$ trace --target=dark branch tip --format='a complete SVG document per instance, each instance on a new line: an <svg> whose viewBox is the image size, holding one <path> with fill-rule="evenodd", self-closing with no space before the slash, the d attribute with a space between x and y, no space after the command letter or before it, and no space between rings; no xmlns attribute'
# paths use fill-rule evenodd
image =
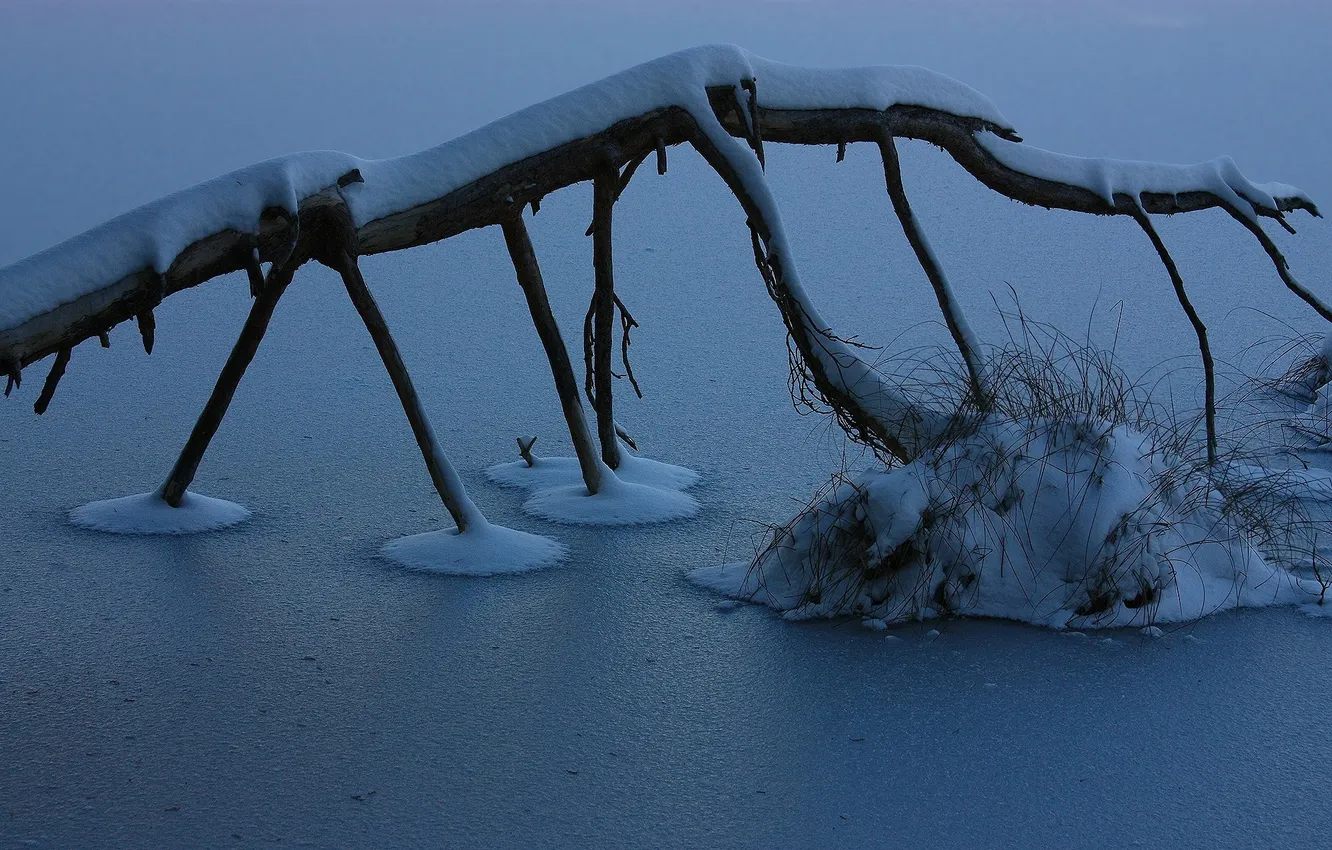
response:
<svg viewBox="0 0 1332 850"><path fill-rule="evenodd" d="M22 374L21 366L17 361L11 360L7 360L2 362L7 378L6 388L3 396L8 397L13 390L21 386Z"/></svg>

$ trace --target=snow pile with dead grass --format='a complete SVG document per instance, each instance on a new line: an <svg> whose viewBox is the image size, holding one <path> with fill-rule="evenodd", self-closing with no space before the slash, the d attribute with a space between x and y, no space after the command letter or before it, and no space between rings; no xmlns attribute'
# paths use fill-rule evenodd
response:
<svg viewBox="0 0 1332 850"><path fill-rule="evenodd" d="M956 614L1016 619L1054 628L1140 626L1192 620L1225 608L1318 601L1324 586L1267 560L1205 475L1181 475L1182 466L1140 432L1086 421L1023 423L994 420L940 450L898 468L836 479L806 510L781 529L753 561L706 567L690 574L695 582L736 598L770 605L791 619L859 615L875 625Z"/></svg>
<svg viewBox="0 0 1332 850"><path fill-rule="evenodd" d="M1018 620L1052 628L1143 627L1193 620L1226 608L1304 603L1318 613L1332 577L1318 542L1332 530L1326 507L1332 484L1322 471L1284 468L1278 456L1262 457L1246 446L1225 447L1217 464L1208 464L1198 434L1199 422L1164 411L1114 365L1113 354L1070 342L1053 328L1030 322L1018 312L1010 329L1010 346L991 355L986 384L994 393L994 409L982 415L967 396L960 367L922 367L919 360L889 379L923 404L954 412L951 426L910 463L835 476L789 524L775 528L752 560L694 569L691 580L734 599L770 605L789 619L859 616L871 627L948 615L976 615Z"/></svg>

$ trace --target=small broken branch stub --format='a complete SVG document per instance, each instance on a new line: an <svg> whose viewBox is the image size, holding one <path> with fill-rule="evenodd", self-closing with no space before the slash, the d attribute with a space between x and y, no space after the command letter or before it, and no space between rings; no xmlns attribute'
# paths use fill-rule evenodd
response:
<svg viewBox="0 0 1332 850"><path fill-rule="evenodd" d="M21 386L22 373L21 368L16 362L10 361L4 365L6 377L6 387L3 396L8 397L13 390Z"/></svg>
<svg viewBox="0 0 1332 850"><path fill-rule="evenodd" d="M244 263L249 283L251 297L257 297L263 289L265 284L265 277L262 269L258 236L251 233L245 250Z"/></svg>
<svg viewBox="0 0 1332 850"><path fill-rule="evenodd" d="M635 440L617 423L616 428L616 433L620 440L621 440L633 450L638 452L638 446Z"/></svg>
<svg viewBox="0 0 1332 850"><path fill-rule="evenodd" d="M526 463L529 468L535 466L535 459L532 453L533 446L537 439L536 435L528 438L518 437L515 438L519 449L520 456Z"/></svg>
<svg viewBox="0 0 1332 850"><path fill-rule="evenodd" d="M153 350L155 338L155 318L152 309L148 309L137 314L136 318L143 344L144 349L147 354L151 355Z"/></svg>

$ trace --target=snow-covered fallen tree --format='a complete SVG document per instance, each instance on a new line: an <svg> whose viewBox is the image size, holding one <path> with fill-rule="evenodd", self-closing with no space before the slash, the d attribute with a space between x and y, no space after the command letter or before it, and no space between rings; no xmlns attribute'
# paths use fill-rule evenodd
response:
<svg viewBox="0 0 1332 850"><path fill-rule="evenodd" d="M669 146L690 143L733 191L749 222L756 265L789 333L795 378L804 398L828 407L848 434L893 462L910 464L937 450L939 439L955 427L953 412L919 404L874 369L822 319L804 284L764 172L766 143L836 145L839 161L847 143L868 142L878 146L894 210L937 296L943 316L963 359L975 412L983 418L995 412L983 351L952 297L943 268L911 211L902 183L894 139L922 139L942 148L984 185L1023 203L1105 215L1131 215L1151 239L1197 332L1206 371L1209 457L1215 459L1214 385L1205 327L1191 307L1181 277L1148 216L1221 207L1258 239L1287 287L1330 321L1332 312L1298 282L1260 222L1265 216L1284 224L1289 210L1318 211L1306 195L1287 185L1252 183L1227 159L1191 166L1081 159L1027 147L991 101L965 85L922 68L889 66L840 70L806 69L770 62L733 46L705 46L664 57L525 109L439 147L396 159L372 161L332 152L301 153L252 166L154 202L0 271L0 364L14 389L26 367L54 353L56 360L35 407L44 411L76 345L125 320L137 319L147 351L152 349L155 306L166 296L229 272L246 270L255 301L242 333L180 458L156 496L172 508L184 504L186 490L279 301L299 266L313 259L339 272L398 390L434 484L456 525L455 538L486 525L432 432L395 344L356 263L358 256L425 245L477 227L499 225L552 370L588 496L610 490L622 457L613 411L612 358L616 312L625 336L634 323L614 292L611 234L614 203L640 165L652 158L664 173ZM593 182L593 290L585 331L586 395L595 412L595 429L589 425L570 358L553 316L522 215L549 193L583 180Z"/></svg>

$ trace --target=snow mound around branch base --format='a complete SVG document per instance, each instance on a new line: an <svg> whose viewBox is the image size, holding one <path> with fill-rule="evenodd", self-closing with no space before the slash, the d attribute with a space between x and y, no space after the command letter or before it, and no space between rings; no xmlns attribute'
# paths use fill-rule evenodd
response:
<svg viewBox="0 0 1332 850"><path fill-rule="evenodd" d="M535 465L530 467L522 460L494 465L486 470L487 476L494 482L503 486L536 489L582 483L581 469L575 457L534 457ZM626 453L622 454L620 467L614 473L620 481L671 490L685 490L698 482L699 474L691 469Z"/></svg>
<svg viewBox="0 0 1332 850"><path fill-rule="evenodd" d="M602 465L602 490L594 496L588 495L577 459L568 457L534 458L536 464L530 467L523 460L491 466L487 471L488 478L502 486L517 487L533 491L522 507L529 514L552 521L571 524L616 526L655 523L690 517L697 513L699 505L695 499L682 491L698 482L698 473L690 469L628 454L624 452L619 469L613 471Z"/></svg>
<svg viewBox="0 0 1332 850"><path fill-rule="evenodd" d="M582 483L538 490L522 505L525 511L535 516L557 522L585 525L628 525L649 524L691 517L697 513L699 506L694 498L685 493L621 481L612 473L603 475L601 492L590 496Z"/></svg>
<svg viewBox="0 0 1332 850"><path fill-rule="evenodd" d="M70 521L75 525L92 530L120 534L153 535L184 535L216 530L235 525L249 518L251 512L239 504L186 491L179 507L172 507L155 492L93 502L73 509L69 514Z"/></svg>
<svg viewBox="0 0 1332 850"><path fill-rule="evenodd" d="M566 546L548 538L489 523L480 523L461 533L455 528L445 529L418 534L391 541L381 549L382 556L411 570L461 576L488 576L526 572L552 565L564 559L567 553Z"/></svg>
<svg viewBox="0 0 1332 850"><path fill-rule="evenodd" d="M1237 488L1186 466L1131 429L1085 422L1027 424L991 422L948 446L901 467L837 478L751 561L705 567L689 573L691 581L732 598L769 605L791 620L852 615L887 624L954 614L1014 619L1057 629L1138 626L1193 620L1225 608L1318 603L1329 579L1298 569L1300 559L1316 562L1291 534L1271 536L1271 526L1244 527L1245 511L1221 493L1252 493L1252 480ZM1280 480L1272 492L1284 497Z"/></svg>
<svg viewBox="0 0 1332 850"><path fill-rule="evenodd" d="M1306 409L1291 418L1290 427L1314 446L1325 447L1332 443L1332 383L1325 383L1313 389L1313 400Z"/></svg>

